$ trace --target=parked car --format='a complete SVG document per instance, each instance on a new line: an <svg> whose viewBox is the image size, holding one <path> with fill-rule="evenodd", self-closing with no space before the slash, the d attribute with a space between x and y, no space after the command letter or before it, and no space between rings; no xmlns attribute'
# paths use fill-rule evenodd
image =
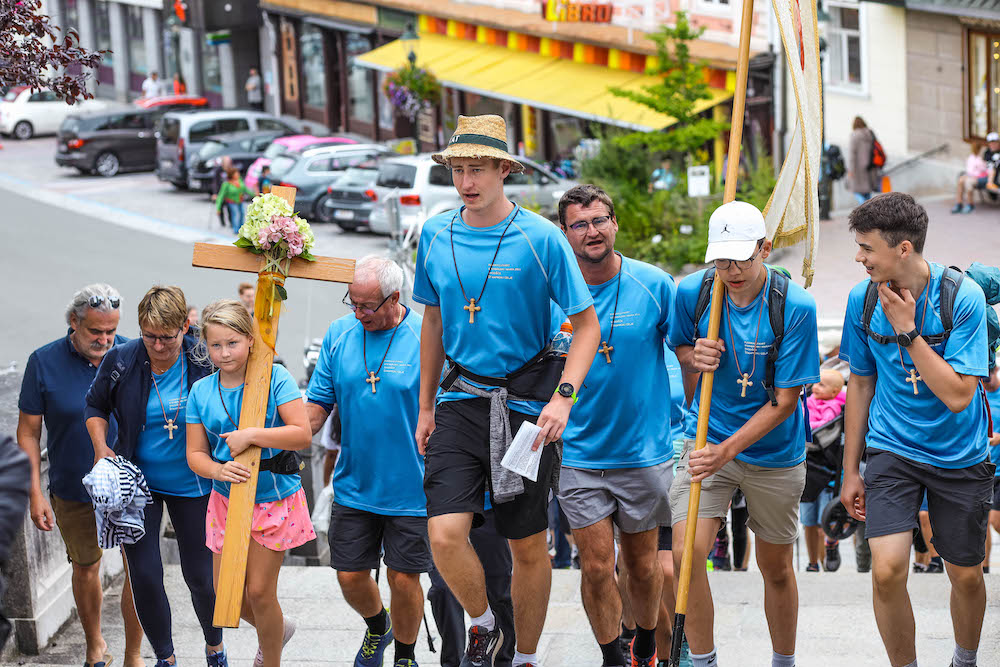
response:
<svg viewBox="0 0 1000 667"><path fill-rule="evenodd" d="M326 145L339 144L355 144L360 142L356 139L348 136L338 135L323 137L318 137L311 135L291 135L278 138L268 148L261 157L254 161L246 171L245 182L247 187L255 190L259 189L258 184L261 170L265 165L270 165L273 160L284 155L301 153L306 150Z"/></svg>
<svg viewBox="0 0 1000 667"><path fill-rule="evenodd" d="M425 220L442 212L460 207L463 203L454 186L449 168L434 162L428 154L387 158L380 163L373 193L379 202L369 215L369 229L375 233L387 235L391 232L388 207L384 204L388 195L398 196L401 228L404 233L414 224L418 232ZM527 158L519 157L519 161L524 165L524 172L517 174L511 173L504 182L504 193L510 201L535 209L551 219L557 215L558 202L566 190L578 184L574 181L560 178L537 163Z"/></svg>
<svg viewBox="0 0 1000 667"><path fill-rule="evenodd" d="M69 105L50 90L44 89L33 91L25 86L16 86L7 91L0 103L0 134L11 135L20 140L26 140L38 135L55 134L66 117L72 113L107 108L110 104L101 100L82 100L73 105Z"/></svg>
<svg viewBox="0 0 1000 667"><path fill-rule="evenodd" d="M377 162L373 160L348 169L328 186L326 193L320 196L314 207L315 219L320 222L335 223L346 231L367 228L369 217L376 204L376 196L374 188L378 172Z"/></svg>
<svg viewBox="0 0 1000 667"><path fill-rule="evenodd" d="M190 190L198 192L209 192L214 194L221 183L219 176L223 158L227 156L232 160L233 165L242 175L250 165L263 154L268 146L277 138L283 136L278 130L238 132L208 137L201 147L196 158L190 165L188 177L188 186Z"/></svg>
<svg viewBox="0 0 1000 667"><path fill-rule="evenodd" d="M139 98L135 100L135 105L141 108L145 108L149 109L156 108L163 109L164 111L194 108L209 108L209 103L207 98L201 96L182 94L184 95L167 95L148 98Z"/></svg>
<svg viewBox="0 0 1000 667"><path fill-rule="evenodd" d="M211 110L197 111L169 111L161 119L156 129L157 151L156 175L160 180L169 182L179 189L187 189L189 168L207 138L215 135L252 130L270 130L292 134L298 130L283 120L267 113L244 110Z"/></svg>
<svg viewBox="0 0 1000 667"><path fill-rule="evenodd" d="M125 170L152 170L156 163L156 141L154 135L155 121L164 113L156 109L129 109L114 111L99 111L71 114L63 122L57 134L57 146L55 161L61 167L73 167L82 173L96 173L107 178Z"/></svg>
<svg viewBox="0 0 1000 667"><path fill-rule="evenodd" d="M296 208L303 216L310 218L314 217L315 205L318 199L327 192L327 187L339 173L351 167L355 167L391 152L387 147L375 144L347 144L325 146L308 150L299 155L285 155L274 160L270 166L273 184L295 187L297 191L296 196Z"/></svg>

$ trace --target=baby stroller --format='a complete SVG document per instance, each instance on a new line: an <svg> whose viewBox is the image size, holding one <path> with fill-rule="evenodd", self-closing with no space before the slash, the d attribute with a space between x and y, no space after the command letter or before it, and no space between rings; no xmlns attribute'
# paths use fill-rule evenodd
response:
<svg viewBox="0 0 1000 667"><path fill-rule="evenodd" d="M858 521L852 518L839 500L842 476L844 417L843 414L813 431L811 443L807 443L806 449L807 453L806 460L807 470L805 487L801 499L802 503L815 501L823 490L833 483L833 498L823 510L821 519L824 532L830 540L843 540L851 536L857 529Z"/></svg>

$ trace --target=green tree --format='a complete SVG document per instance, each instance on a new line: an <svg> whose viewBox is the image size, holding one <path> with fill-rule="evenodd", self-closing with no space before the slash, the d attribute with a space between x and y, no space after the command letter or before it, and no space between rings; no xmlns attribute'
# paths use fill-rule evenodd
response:
<svg viewBox="0 0 1000 667"><path fill-rule="evenodd" d="M658 32L648 35L657 45L657 65L647 70L647 74L660 77L660 83L641 87L639 91L627 90L613 86L608 90L616 96L628 99L675 119L676 123L663 132L633 132L617 138L616 142L624 148L643 146L653 153L688 155L729 128L730 124L703 117L696 110L697 102L711 98L710 88L705 80L706 63L692 60L689 43L702 35L704 28L692 29L685 11L678 11L675 26L663 26Z"/></svg>

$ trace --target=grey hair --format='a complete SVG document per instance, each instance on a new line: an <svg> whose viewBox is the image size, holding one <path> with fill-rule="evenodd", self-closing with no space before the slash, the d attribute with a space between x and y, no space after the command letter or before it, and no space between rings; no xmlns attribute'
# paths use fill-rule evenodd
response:
<svg viewBox="0 0 1000 667"><path fill-rule="evenodd" d="M96 310L103 312L110 312L114 310L109 302L113 299L117 299L121 309L121 296L116 289L107 284L95 283L84 287L77 291L73 296L67 307L65 316L67 324L71 324L71 319L74 314L79 322L84 318L87 310L91 308L89 302L92 297L99 296L104 298Z"/></svg>
<svg viewBox="0 0 1000 667"><path fill-rule="evenodd" d="M355 282L360 275L374 277L379 282L382 299L393 293L402 290L404 280L403 271L395 261L375 254L364 257L357 262L355 269Z"/></svg>

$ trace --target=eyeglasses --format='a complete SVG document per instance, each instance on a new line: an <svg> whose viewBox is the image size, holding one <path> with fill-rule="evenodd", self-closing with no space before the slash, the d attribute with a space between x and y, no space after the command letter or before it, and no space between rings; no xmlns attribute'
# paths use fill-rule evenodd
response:
<svg viewBox="0 0 1000 667"><path fill-rule="evenodd" d="M95 309L100 307L105 300L105 297L100 295L95 295L90 297L88 302L90 307ZM120 305L120 298L116 297L111 297L107 299L109 306L113 309L118 309Z"/></svg>
<svg viewBox="0 0 1000 667"><path fill-rule="evenodd" d="M177 339L181 332L181 328L173 335L155 335L143 332L141 334L141 338L146 342L153 344L159 342L165 345Z"/></svg>
<svg viewBox="0 0 1000 667"><path fill-rule="evenodd" d="M344 297L342 302L350 309L355 312L360 311L365 315L372 315L381 308L392 295L386 296L380 304L374 309L359 306L350 301L348 292Z"/></svg>
<svg viewBox="0 0 1000 667"><path fill-rule="evenodd" d="M751 268L754 260L760 253L763 247L763 242L759 242L757 250L752 257L746 260L718 259L714 261L714 265L717 270L722 271L728 270L734 262L740 271L744 271Z"/></svg>
<svg viewBox="0 0 1000 667"><path fill-rule="evenodd" d="M596 230L601 231L605 230L608 226L612 218L609 216L599 216L589 221L583 220L569 225L569 228L576 233L585 233L591 224Z"/></svg>

